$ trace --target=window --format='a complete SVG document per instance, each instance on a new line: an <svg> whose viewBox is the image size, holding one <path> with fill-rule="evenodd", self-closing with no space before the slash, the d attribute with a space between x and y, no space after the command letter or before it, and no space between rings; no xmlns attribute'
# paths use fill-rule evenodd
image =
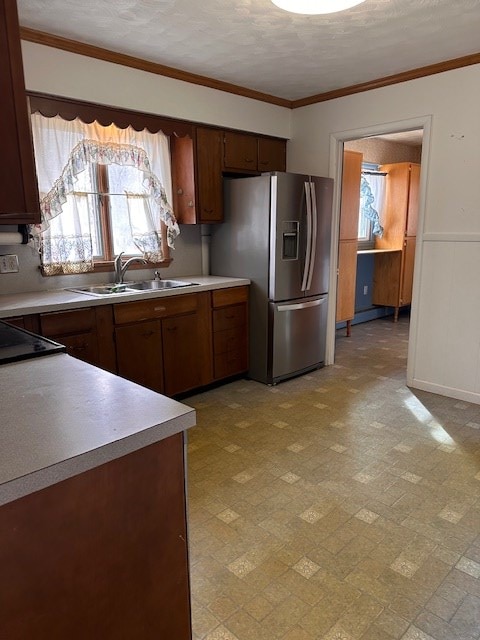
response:
<svg viewBox="0 0 480 640"><path fill-rule="evenodd" d="M358 229L358 241L365 248L374 246L374 235L382 237L383 233L383 228L380 223L380 218L383 206L385 187L385 174L378 172L378 165L368 165L364 163L362 166L362 171L360 187L360 199Z"/></svg>
<svg viewBox="0 0 480 640"><path fill-rule="evenodd" d="M162 132L137 131L131 127L121 129L113 124L105 127L95 122L89 124L77 119L69 121L57 116L49 118L36 113L31 116L41 204L42 223L33 230L39 242L43 270L46 275L87 272L102 264L113 261L114 256L122 252L128 255L140 255L154 264L169 262L169 251L179 231L171 206L171 176L168 138Z"/></svg>

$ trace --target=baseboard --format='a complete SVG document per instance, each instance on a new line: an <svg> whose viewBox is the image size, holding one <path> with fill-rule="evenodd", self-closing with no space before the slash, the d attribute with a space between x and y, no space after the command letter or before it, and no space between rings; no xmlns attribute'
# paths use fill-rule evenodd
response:
<svg viewBox="0 0 480 640"><path fill-rule="evenodd" d="M467 402L475 404L480 404L480 393L467 391L421 380L416 379L414 378L412 382L407 385L411 388L433 393Z"/></svg>

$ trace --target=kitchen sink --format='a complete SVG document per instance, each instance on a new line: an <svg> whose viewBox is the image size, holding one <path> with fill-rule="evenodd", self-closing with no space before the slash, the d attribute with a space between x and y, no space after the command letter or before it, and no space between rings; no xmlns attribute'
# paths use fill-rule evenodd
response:
<svg viewBox="0 0 480 640"><path fill-rule="evenodd" d="M119 284L110 284L72 288L68 290L94 296L107 296L132 293L136 292L155 291L197 285L198 283L189 282L178 280L151 280L136 282L131 282Z"/></svg>
<svg viewBox="0 0 480 640"><path fill-rule="evenodd" d="M170 280L167 279L163 280L151 280L134 283L129 284L127 288L130 290L137 290L143 291L154 290L158 290L182 287L195 285L196 283L189 282L178 280Z"/></svg>
<svg viewBox="0 0 480 640"><path fill-rule="evenodd" d="M96 296L101 296L112 295L116 294L127 293L127 287L134 283L129 283L127 284L112 284L71 288L69 290L79 293L83 293Z"/></svg>

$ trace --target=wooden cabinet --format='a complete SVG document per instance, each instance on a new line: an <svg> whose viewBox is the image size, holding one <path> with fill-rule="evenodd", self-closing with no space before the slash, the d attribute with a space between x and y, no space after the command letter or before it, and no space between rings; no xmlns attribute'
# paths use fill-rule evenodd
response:
<svg viewBox="0 0 480 640"><path fill-rule="evenodd" d="M237 287L213 291L212 296L212 315L214 362L214 376L216 380L243 373L248 369L248 287Z"/></svg>
<svg viewBox="0 0 480 640"><path fill-rule="evenodd" d="M375 248L388 250L388 252L375 255L374 285L373 290L373 303L377 305L390 306L395 308L394 321L398 319L399 308L410 304L412 299L413 271L415 252L418 211L418 201L420 174L420 165L411 163L397 163L381 166L380 170L386 172L386 191L384 208L381 218L381 223L384 228L384 234L382 238L377 238L375 242Z"/></svg>
<svg viewBox="0 0 480 640"><path fill-rule="evenodd" d="M224 135L224 157L223 164L226 171L230 170L247 172L282 171L286 171L286 143L284 140L260 137L245 133L226 131Z"/></svg>
<svg viewBox="0 0 480 640"><path fill-rule="evenodd" d="M190 607L185 488L184 440L180 433L0 507L0 599L2 603L1 636L10 640L34 639L47 640L98 638L109 640L124 638L191 640Z"/></svg>
<svg viewBox="0 0 480 640"><path fill-rule="evenodd" d="M223 221L223 171L237 173L256 174L267 171L286 171L286 140L258 136L246 133L227 131L209 127L196 127L194 139L187 137L174 137L171 141L173 198L174 212L180 224L218 223Z"/></svg>
<svg viewBox="0 0 480 640"><path fill-rule="evenodd" d="M110 304L103 306L56 312L39 314L39 331L42 336L52 339L66 346L68 354L79 359L110 371L116 371L116 362L113 335L112 308Z"/></svg>
<svg viewBox="0 0 480 640"><path fill-rule="evenodd" d="M363 155L358 152L345 150L343 158L342 185L338 258L338 272L336 310L336 322L347 321L347 335L350 335L351 323L355 313L355 294L358 239L358 224L360 200L360 186Z"/></svg>
<svg viewBox="0 0 480 640"><path fill-rule="evenodd" d="M18 19L15 0L0 3L0 58L2 62L0 66L0 167L0 224L30 224L40 222L39 198L35 170L31 132L24 81Z"/></svg>
<svg viewBox="0 0 480 640"><path fill-rule="evenodd" d="M184 224L216 223L223 221L222 164L222 143L223 131L211 128L196 127L195 140L189 137L171 139L172 169L173 203L174 212L178 222Z"/></svg>
<svg viewBox="0 0 480 640"><path fill-rule="evenodd" d="M158 319L124 326L116 327L115 334L118 375L158 392L164 392L161 323Z"/></svg>
<svg viewBox="0 0 480 640"><path fill-rule="evenodd" d="M209 292L197 294L188 294L114 305L115 333L118 368L119 374L133 381L170 396L179 394L212 382L212 373L211 338L209 334Z"/></svg>

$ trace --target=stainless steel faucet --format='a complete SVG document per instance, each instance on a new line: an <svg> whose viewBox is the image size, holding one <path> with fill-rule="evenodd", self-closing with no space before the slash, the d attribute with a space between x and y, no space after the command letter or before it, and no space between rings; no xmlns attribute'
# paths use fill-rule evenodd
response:
<svg viewBox="0 0 480 640"><path fill-rule="evenodd" d="M124 252L122 252L114 258L115 278L115 284L123 284L124 280L125 273L130 265L135 262L139 262L145 264L148 262L145 259L137 257L132 257L128 259L125 263L122 263L122 256Z"/></svg>

